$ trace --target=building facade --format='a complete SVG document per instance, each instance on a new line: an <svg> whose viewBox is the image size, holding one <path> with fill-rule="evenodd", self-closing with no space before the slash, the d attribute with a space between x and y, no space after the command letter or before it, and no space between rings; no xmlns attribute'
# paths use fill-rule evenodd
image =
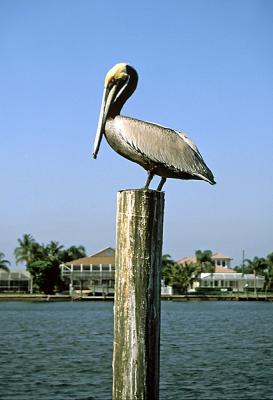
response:
<svg viewBox="0 0 273 400"><path fill-rule="evenodd" d="M5 293L31 293L32 291L32 279L30 273L27 271L9 271L2 269L0 269L0 292Z"/></svg>
<svg viewBox="0 0 273 400"><path fill-rule="evenodd" d="M212 254L211 258L216 268L217 267L230 268L232 258L223 254L219 252L217 252ZM196 256L190 256L179 259L176 263L184 265L182 264L196 263L197 259L196 260Z"/></svg>
<svg viewBox="0 0 273 400"><path fill-rule="evenodd" d="M108 247L93 255L68 262L60 265L62 279L69 284L71 294L74 292L80 292L93 295L99 294L100 295L110 295L114 294L115 259L115 249Z"/></svg>
<svg viewBox="0 0 273 400"><path fill-rule="evenodd" d="M201 273L193 283L192 288L188 288L192 292L200 290L212 290L240 292L244 292L249 290L254 291L263 289L265 280L263 276L259 276L255 274L249 274L237 273L234 269L230 268L232 258L221 253L219 252L213 254L211 258L215 267L214 273ZM190 257L185 257L177 261L177 263L184 265L188 263L196 263L196 256L188 256Z"/></svg>
<svg viewBox="0 0 273 400"><path fill-rule="evenodd" d="M263 276L261 276L254 274L246 274L238 273L233 271L231 272L216 272L212 274L206 273L202 273L201 276L200 287L205 289L210 288L219 289L223 291L228 290L235 292L244 292L249 290L254 291L263 289L265 280Z"/></svg>

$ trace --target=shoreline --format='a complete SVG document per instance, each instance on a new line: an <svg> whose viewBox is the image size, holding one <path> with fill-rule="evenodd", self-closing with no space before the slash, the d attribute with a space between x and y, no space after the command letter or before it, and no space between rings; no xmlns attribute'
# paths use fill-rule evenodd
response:
<svg viewBox="0 0 273 400"><path fill-rule="evenodd" d="M189 301L262 301L273 302L273 294L270 293L269 295L261 294L258 295L252 294L216 295L196 295L192 294L184 295L161 295L161 300L164 301L188 302ZM76 296L78 297L67 295L56 295L34 294L0 294L0 301L29 301L46 302L69 301L114 301L114 296Z"/></svg>

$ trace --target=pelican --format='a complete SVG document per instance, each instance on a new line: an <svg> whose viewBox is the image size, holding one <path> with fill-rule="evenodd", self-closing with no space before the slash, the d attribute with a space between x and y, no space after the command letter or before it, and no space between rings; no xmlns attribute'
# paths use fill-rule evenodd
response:
<svg viewBox="0 0 273 400"><path fill-rule="evenodd" d="M138 79L138 75L135 69L131 66L125 63L119 63L109 70L105 78L104 89L97 131L94 144L93 157L96 158L98 153L103 134L104 134L109 145L120 155L140 165L149 173L145 184L144 189L148 189L152 178L156 175L161 177L157 190L161 190L167 178L203 180L215 185L214 177L212 173L205 163L199 151L190 138L186 136L183 132L173 130L169 128L156 124L121 115L120 114L122 107L135 90L137 86Z"/></svg>

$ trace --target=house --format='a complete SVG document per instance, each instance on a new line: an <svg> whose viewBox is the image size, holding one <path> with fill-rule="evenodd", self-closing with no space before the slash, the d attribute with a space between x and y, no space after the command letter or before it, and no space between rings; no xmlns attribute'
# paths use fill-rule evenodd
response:
<svg viewBox="0 0 273 400"><path fill-rule="evenodd" d="M230 268L232 258L223 254L219 252L212 254L211 258L216 268L217 267ZM197 262L196 256L187 256L189 257L185 257L177 261L178 264L195 263Z"/></svg>
<svg viewBox="0 0 273 400"><path fill-rule="evenodd" d="M213 254L211 258L215 266L215 273L201 273L200 275L193 284L192 291L201 290L211 290L211 289L223 291L229 290L235 292L242 292L247 290L251 290L255 291L264 287L264 277L253 274L247 274L239 273L235 271L230 266L232 258L221 253L219 252ZM184 265L187 263L196 263L196 256L191 256L189 257L185 257L177 261L177 263Z"/></svg>
<svg viewBox="0 0 273 400"><path fill-rule="evenodd" d="M88 257L80 258L60 265L62 279L69 284L71 294L74 292L81 292L82 294L105 295L114 295L115 267L115 249L108 247ZM172 294L172 289L170 286L166 286L162 280L162 285L161 294Z"/></svg>
<svg viewBox="0 0 273 400"><path fill-rule="evenodd" d="M0 268L0 292L21 293L27 293L32 292L32 279L30 273L27 271L13 271L7 270Z"/></svg>
<svg viewBox="0 0 273 400"><path fill-rule="evenodd" d="M93 294L101 294L110 295L114 293L115 258L115 249L108 247L92 255L74 260L60 265L62 279L69 284L71 293L75 291L87 292Z"/></svg>
<svg viewBox="0 0 273 400"><path fill-rule="evenodd" d="M265 277L254 274L248 274L238 273L233 270L229 270L225 272L205 273L201 273L199 288L205 289L210 288L219 289L223 291L228 290L235 292L241 292L250 290L255 291L259 289L263 289L264 285Z"/></svg>

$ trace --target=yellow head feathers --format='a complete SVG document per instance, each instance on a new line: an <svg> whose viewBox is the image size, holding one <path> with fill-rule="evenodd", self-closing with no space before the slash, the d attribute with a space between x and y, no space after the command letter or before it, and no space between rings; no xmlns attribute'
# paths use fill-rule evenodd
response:
<svg viewBox="0 0 273 400"><path fill-rule="evenodd" d="M117 64L109 70L105 78L105 82L104 86L107 87L108 85L112 80L127 79L128 75L126 69L127 64L125 63L119 63Z"/></svg>

